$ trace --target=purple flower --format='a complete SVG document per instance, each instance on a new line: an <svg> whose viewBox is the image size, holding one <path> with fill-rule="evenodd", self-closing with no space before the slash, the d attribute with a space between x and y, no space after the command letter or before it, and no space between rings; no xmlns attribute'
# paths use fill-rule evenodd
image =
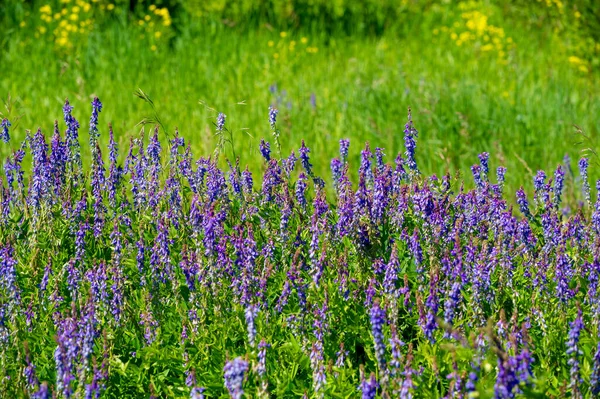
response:
<svg viewBox="0 0 600 399"><path fill-rule="evenodd" d="M298 203L303 209L307 206L306 194L307 184L307 176L303 172L301 172L296 183L295 192L295 196Z"/></svg>
<svg viewBox="0 0 600 399"><path fill-rule="evenodd" d="M269 122L271 126L272 129L275 129L276 121L279 110L273 107L269 107Z"/></svg>
<svg viewBox="0 0 600 399"><path fill-rule="evenodd" d="M370 316L371 330L373 337L375 350L375 354L379 368L383 372L386 368L386 346L383 331L383 327L386 319L385 310L382 309L378 300L375 300L370 311Z"/></svg>
<svg viewBox="0 0 600 399"><path fill-rule="evenodd" d="M336 187L339 185L339 181L341 178L343 171L343 167L344 169L343 163L337 158L335 158L331 160L330 166L332 173L334 187L338 188Z"/></svg>
<svg viewBox="0 0 600 399"><path fill-rule="evenodd" d="M270 147L270 143L265 141L264 139L261 139L259 146L259 147L261 154L266 161L267 162L269 162L271 158L270 154L271 152Z"/></svg>
<svg viewBox="0 0 600 399"><path fill-rule="evenodd" d="M52 394L48 386L48 382L42 382L44 383L40 384L39 388L36 392L32 394L32 399L50 399L52 398Z"/></svg>
<svg viewBox="0 0 600 399"><path fill-rule="evenodd" d="M593 361L594 362L593 367L592 373L590 379L590 389L593 395L597 395L600 394L600 342L598 342L596 350L594 354Z"/></svg>
<svg viewBox="0 0 600 399"><path fill-rule="evenodd" d="M554 174L554 204L557 209L559 208L564 185L565 171L561 165L559 165L556 170Z"/></svg>
<svg viewBox="0 0 600 399"><path fill-rule="evenodd" d="M225 124L226 116L225 114L221 113L219 113L217 117L216 127L219 132L221 132L223 129Z"/></svg>
<svg viewBox="0 0 600 399"><path fill-rule="evenodd" d="M489 153L485 152L482 153L478 155L478 156L480 160L481 170L482 179L487 182L488 181L489 167Z"/></svg>
<svg viewBox="0 0 600 399"><path fill-rule="evenodd" d="M375 399L379 385L376 378L374 373L372 373L368 379L363 378L358 388L359 388L362 394L362 399Z"/></svg>
<svg viewBox="0 0 600 399"><path fill-rule="evenodd" d="M383 172L385 164L383 158L385 155L383 152L384 149L378 147L375 149L375 153L376 167L377 169L380 173Z"/></svg>
<svg viewBox="0 0 600 399"><path fill-rule="evenodd" d="M251 347L254 347L255 344L256 332L257 334L255 321L257 314L258 316L259 308L257 305L247 305L244 313L247 327L248 337L248 341Z"/></svg>
<svg viewBox="0 0 600 399"><path fill-rule="evenodd" d="M300 159L303 166L305 170L309 176L312 176L312 164L310 163L309 156L309 152L310 152L309 148L305 146L305 144L304 140L302 140L302 144L300 150L299 148Z"/></svg>
<svg viewBox="0 0 600 399"><path fill-rule="evenodd" d="M0 133L0 139L2 139L7 144L10 140L9 129L8 129L11 125L11 124L8 119L4 118L0 124L0 126L2 129Z"/></svg>
<svg viewBox="0 0 600 399"><path fill-rule="evenodd" d="M590 187L588 177L588 171L589 161L586 157L579 160L579 168L582 181L582 189L585 199L589 206L591 206Z"/></svg>
<svg viewBox="0 0 600 399"><path fill-rule="evenodd" d="M10 319L13 319L21 303L21 291L18 285L16 267L18 263L14 256L14 249L9 245L7 245L0 250L0 289L3 307L6 306Z"/></svg>
<svg viewBox="0 0 600 399"><path fill-rule="evenodd" d="M349 139L342 139L339 141L340 151L339 149L340 155L340 157L343 164L346 164L348 159L348 154L350 142Z"/></svg>
<svg viewBox="0 0 600 399"><path fill-rule="evenodd" d="M516 195L517 197L517 202L519 206L521 213L528 218L531 218L532 216L529 209L529 204L525 193L522 187L517 191Z"/></svg>
<svg viewBox="0 0 600 399"><path fill-rule="evenodd" d="M98 98L99 97L95 97L91 103L92 107L92 113L90 119L90 127L89 131L90 139L90 146L93 152L96 147L96 143L99 136L97 125L98 125L98 119L99 113L102 109L102 104Z"/></svg>
<svg viewBox="0 0 600 399"><path fill-rule="evenodd" d="M80 126L78 121L71 114L73 107L70 105L68 100L65 100L65 104L63 108L64 120L67 126L66 136L65 140L68 148L69 159L71 166L71 171L76 171L75 168L81 169L81 160L80 147L78 135L78 131Z"/></svg>
<svg viewBox="0 0 600 399"><path fill-rule="evenodd" d="M243 394L243 388L244 376L248 369L248 362L239 357L231 361L227 362L224 368L224 377L225 385L230 395L234 399L241 399Z"/></svg>
<svg viewBox="0 0 600 399"><path fill-rule="evenodd" d="M497 188L498 186L497 193L499 195L503 194L502 193L503 188L505 180L506 168L502 166L501 166L497 168Z"/></svg>
<svg viewBox="0 0 600 399"><path fill-rule="evenodd" d="M202 387L193 387L190 393L190 399L204 399L205 397L203 393L205 389Z"/></svg>
<svg viewBox="0 0 600 399"><path fill-rule="evenodd" d="M582 379L580 375L580 358L583 354L583 353L579 346L579 343L581 332L584 328L584 325L582 315L582 311L578 309L578 314L574 321L569 323L570 329L568 334L567 347L566 353L569 359L567 363L570 367L570 381L569 388L575 394L579 392L579 386L582 382Z"/></svg>
<svg viewBox="0 0 600 399"><path fill-rule="evenodd" d="M408 121L405 126L404 135L405 146L406 150L405 154L406 158L406 162L412 174L419 174L419 172L415 158L416 140L418 136L418 132L415 128L413 124L410 106L408 109Z"/></svg>
<svg viewBox="0 0 600 399"><path fill-rule="evenodd" d="M247 195L251 195L253 190L253 181L252 174L249 170L247 166L246 168L242 173L242 186L245 194Z"/></svg>

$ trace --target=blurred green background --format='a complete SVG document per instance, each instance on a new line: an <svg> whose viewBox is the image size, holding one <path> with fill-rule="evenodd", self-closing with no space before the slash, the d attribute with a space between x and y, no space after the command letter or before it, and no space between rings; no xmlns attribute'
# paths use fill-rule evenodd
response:
<svg viewBox="0 0 600 399"><path fill-rule="evenodd" d="M95 94L104 102L100 126L112 121L124 156L130 137L141 131L138 122L158 116L165 129L164 139L177 128L191 144L196 157L210 155L216 145L213 122L218 112L225 112L241 162L257 172L263 165L258 153L258 140L269 137L268 106L278 106L284 155L299 147L302 139L307 141L317 173L329 178L329 160L337 154L339 138L351 138L351 156L357 160L366 140L373 147L384 147L389 161L403 148L403 130L409 105L419 133L417 159L424 173L460 172L470 176L469 168L483 150L491 153L491 166L507 165L507 184L512 191L522 184L530 189L533 175L539 168L551 173L568 153L576 170L576 160L589 148L598 148L599 121L600 9L595 0L450 1L372 0L242 0L99 1L65 0L38 1L6 0L0 3L0 101L6 105L0 111L13 122L11 145L0 143L0 155L5 158L25 135L25 130L40 127L50 136L54 119L61 120L63 100L68 96L82 125L81 140L86 140L91 100ZM140 87L154 102L155 109L133 94ZM599 177L596 157L592 155L591 178Z"/></svg>

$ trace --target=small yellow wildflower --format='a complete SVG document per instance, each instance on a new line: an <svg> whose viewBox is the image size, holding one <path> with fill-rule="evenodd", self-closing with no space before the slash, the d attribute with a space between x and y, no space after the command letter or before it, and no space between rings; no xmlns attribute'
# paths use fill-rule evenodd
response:
<svg viewBox="0 0 600 399"><path fill-rule="evenodd" d="M579 71L580 71L584 73L588 73L589 71L588 67L584 65L581 65L578 67Z"/></svg>
<svg viewBox="0 0 600 399"><path fill-rule="evenodd" d="M157 50L157 46L156 45L152 45L151 47L151 51L156 51Z"/></svg>
<svg viewBox="0 0 600 399"><path fill-rule="evenodd" d="M143 20L139 20L138 22L140 26L143 26L145 23L145 21Z"/></svg>
<svg viewBox="0 0 600 399"><path fill-rule="evenodd" d="M305 44L309 41L308 40L306 37L302 37L301 39L301 43L304 44Z"/></svg>
<svg viewBox="0 0 600 399"><path fill-rule="evenodd" d="M150 15L145 15L144 19L147 21L150 21L151 18Z"/></svg>
<svg viewBox="0 0 600 399"><path fill-rule="evenodd" d="M154 35L157 39L161 37L162 33L161 31L156 31Z"/></svg>
<svg viewBox="0 0 600 399"><path fill-rule="evenodd" d="M62 16L63 15L66 15L68 12L69 11L65 8L64 7L61 11Z"/></svg>
<svg viewBox="0 0 600 399"><path fill-rule="evenodd" d="M80 11L80 7L76 6L74 6L74 8L73 6L71 10L72 12L73 13L78 13Z"/></svg>
<svg viewBox="0 0 600 399"><path fill-rule="evenodd" d="M27 22L23 21L18 25L22 28L26 27L26 23Z"/></svg>
<svg viewBox="0 0 600 399"><path fill-rule="evenodd" d="M279 58L279 53L274 53L273 56L276 60L277 59Z"/></svg>
<svg viewBox="0 0 600 399"><path fill-rule="evenodd" d="M52 11L50 5L45 5L41 7L40 8L40 12L44 14L51 14Z"/></svg>
<svg viewBox="0 0 600 399"><path fill-rule="evenodd" d="M268 46L271 47L275 46L274 45L274 42L271 40L268 41Z"/></svg>
<svg viewBox="0 0 600 399"><path fill-rule="evenodd" d="M283 31L284 32L280 32L280 37L283 38L287 37L287 32Z"/></svg>
<svg viewBox="0 0 600 399"><path fill-rule="evenodd" d="M156 5L153 4L149 6L149 10L152 11L156 10L157 6L156 8Z"/></svg>
<svg viewBox="0 0 600 399"><path fill-rule="evenodd" d="M107 10L112 11L115 7L115 5L111 3L107 5Z"/></svg>
<svg viewBox="0 0 600 399"><path fill-rule="evenodd" d="M583 60L578 57L574 56L570 56L568 59L570 63L577 65L579 65L583 64Z"/></svg>

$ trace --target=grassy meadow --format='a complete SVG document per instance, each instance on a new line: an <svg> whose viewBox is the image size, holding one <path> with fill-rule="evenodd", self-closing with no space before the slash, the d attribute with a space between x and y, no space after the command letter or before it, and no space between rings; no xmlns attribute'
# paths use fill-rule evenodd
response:
<svg viewBox="0 0 600 399"><path fill-rule="evenodd" d="M591 398L600 396L600 217L599 126L600 9L594 0L468 0L189 0L6 0L0 2L0 242L0 397L41 399L158 398L448 399Z"/></svg>
<svg viewBox="0 0 600 399"><path fill-rule="evenodd" d="M365 141L394 155L402 149L402 125L408 105L413 108L416 127L421 133L419 143L427 152L418 161L428 173L468 173L478 154L487 149L492 155L492 164L503 164L511 171L507 184L513 191L524 183L530 190L534 172L555 167L567 153L575 160L584 149L597 146L599 99L597 95L600 83L594 70L581 71L580 65L569 61L574 53L548 23L538 26L489 3L465 2L426 7L422 14L414 14L379 34L354 34L341 27L326 28L317 24L292 28L276 28L265 22L228 24L212 19L175 18L170 38L158 40L152 34L140 29L134 16L113 11L92 32L72 38L71 47L62 48L46 35L31 35L45 23L33 8L25 27L11 26L2 42L0 92L4 100L11 94L11 118L19 117L15 135L22 139L25 130L41 127L49 133L54 119L61 119L56 110L67 96L81 114L94 94L111 106L104 117L113 123L120 144L125 145L140 129L137 122L154 115L151 107L133 95L140 88L151 97L167 135L178 128L181 133L199 138L191 143L196 154L208 155L216 147L212 124L218 111L226 114L234 135L236 153L255 170L258 141L270 133L263 127L270 104L280 108L283 153L299 148L301 138L314 143L318 175L329 176L329 160L335 155L339 138L351 138L351 155L356 160ZM469 10L491 14L482 27L482 21ZM455 33L472 32L466 41L452 39ZM153 14L141 6L140 15ZM3 146L0 152L5 157L10 150ZM485 50L484 45L495 42L493 49ZM577 125L589 139L579 136Z"/></svg>

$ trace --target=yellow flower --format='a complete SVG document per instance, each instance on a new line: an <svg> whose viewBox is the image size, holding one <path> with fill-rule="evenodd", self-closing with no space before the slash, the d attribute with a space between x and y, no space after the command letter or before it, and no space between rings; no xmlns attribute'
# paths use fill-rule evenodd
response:
<svg viewBox="0 0 600 399"><path fill-rule="evenodd" d="M574 56L570 56L568 59L570 63L577 65L583 64L583 60L578 57Z"/></svg>
<svg viewBox="0 0 600 399"><path fill-rule="evenodd" d="M273 56L276 60L277 59L279 58L279 53L274 53Z"/></svg>
<svg viewBox="0 0 600 399"><path fill-rule="evenodd" d="M41 34L45 34L47 30L47 28L43 26L39 26L41 27L38 27L38 29Z"/></svg>
<svg viewBox="0 0 600 399"><path fill-rule="evenodd" d="M150 21L151 17L149 15L145 15L144 19L147 21Z"/></svg>
<svg viewBox="0 0 600 399"><path fill-rule="evenodd" d="M79 17L78 14L71 14L69 18L71 19L69 20L76 21L77 21Z"/></svg>
<svg viewBox="0 0 600 399"><path fill-rule="evenodd" d="M68 43L68 38L64 37L60 37L56 39L56 43L60 46L66 46Z"/></svg>
<svg viewBox="0 0 600 399"><path fill-rule="evenodd" d="M26 27L26 23L27 22L23 21L18 25L22 28Z"/></svg>
<svg viewBox="0 0 600 399"><path fill-rule="evenodd" d="M107 5L107 10L112 11L115 7L115 5L111 3Z"/></svg>
<svg viewBox="0 0 600 399"><path fill-rule="evenodd" d="M149 10L152 11L154 11L156 9L156 5L153 4L149 6Z"/></svg>
<svg viewBox="0 0 600 399"><path fill-rule="evenodd" d="M88 12L91 8L91 5L88 3L82 2L81 6L83 7L84 12Z"/></svg>
<svg viewBox="0 0 600 399"><path fill-rule="evenodd" d="M161 37L162 33L163 32L157 31L155 33L155 38L157 38L157 39Z"/></svg>
<svg viewBox="0 0 600 399"><path fill-rule="evenodd" d="M69 11L65 8L64 7L61 11L62 16L63 15L66 15L68 12Z"/></svg>
<svg viewBox="0 0 600 399"><path fill-rule="evenodd" d="M62 15L61 13L55 13L54 15L54 19L60 19Z"/></svg>
<svg viewBox="0 0 600 399"><path fill-rule="evenodd" d="M166 26L170 26L172 22L171 19L166 19L163 21L163 25Z"/></svg>
<svg viewBox="0 0 600 399"><path fill-rule="evenodd" d="M287 32L283 31L285 32L280 32L280 37L283 38L287 37Z"/></svg>
<svg viewBox="0 0 600 399"><path fill-rule="evenodd" d="M143 26L145 23L145 21L143 20L139 20L138 22L140 26Z"/></svg>
<svg viewBox="0 0 600 399"><path fill-rule="evenodd" d="M151 47L151 51L156 51L157 50L157 46L156 45L152 45Z"/></svg>
<svg viewBox="0 0 600 399"><path fill-rule="evenodd" d="M74 6L74 8L73 6L71 10L72 12L73 13L78 13L80 11L80 7L76 6Z"/></svg>
<svg viewBox="0 0 600 399"><path fill-rule="evenodd" d="M433 30L433 34L435 35L438 35L439 34L439 30L440 29L436 28Z"/></svg>
<svg viewBox="0 0 600 399"><path fill-rule="evenodd" d="M271 47L275 46L274 45L274 42L271 40L268 41L268 46Z"/></svg>
<svg viewBox="0 0 600 399"><path fill-rule="evenodd" d="M309 41L308 40L306 37L302 37L301 39L301 43L304 44L305 44Z"/></svg>
<svg viewBox="0 0 600 399"><path fill-rule="evenodd" d="M41 7L40 8L40 12L44 14L51 14L52 11L50 5L45 5Z"/></svg>
<svg viewBox="0 0 600 399"><path fill-rule="evenodd" d="M578 69L582 72L584 73L588 73L589 71L589 69L584 65L580 65Z"/></svg>
<svg viewBox="0 0 600 399"><path fill-rule="evenodd" d="M493 45L491 44L487 44L483 46L482 45L481 50L485 52L487 51L491 51L493 49Z"/></svg>

